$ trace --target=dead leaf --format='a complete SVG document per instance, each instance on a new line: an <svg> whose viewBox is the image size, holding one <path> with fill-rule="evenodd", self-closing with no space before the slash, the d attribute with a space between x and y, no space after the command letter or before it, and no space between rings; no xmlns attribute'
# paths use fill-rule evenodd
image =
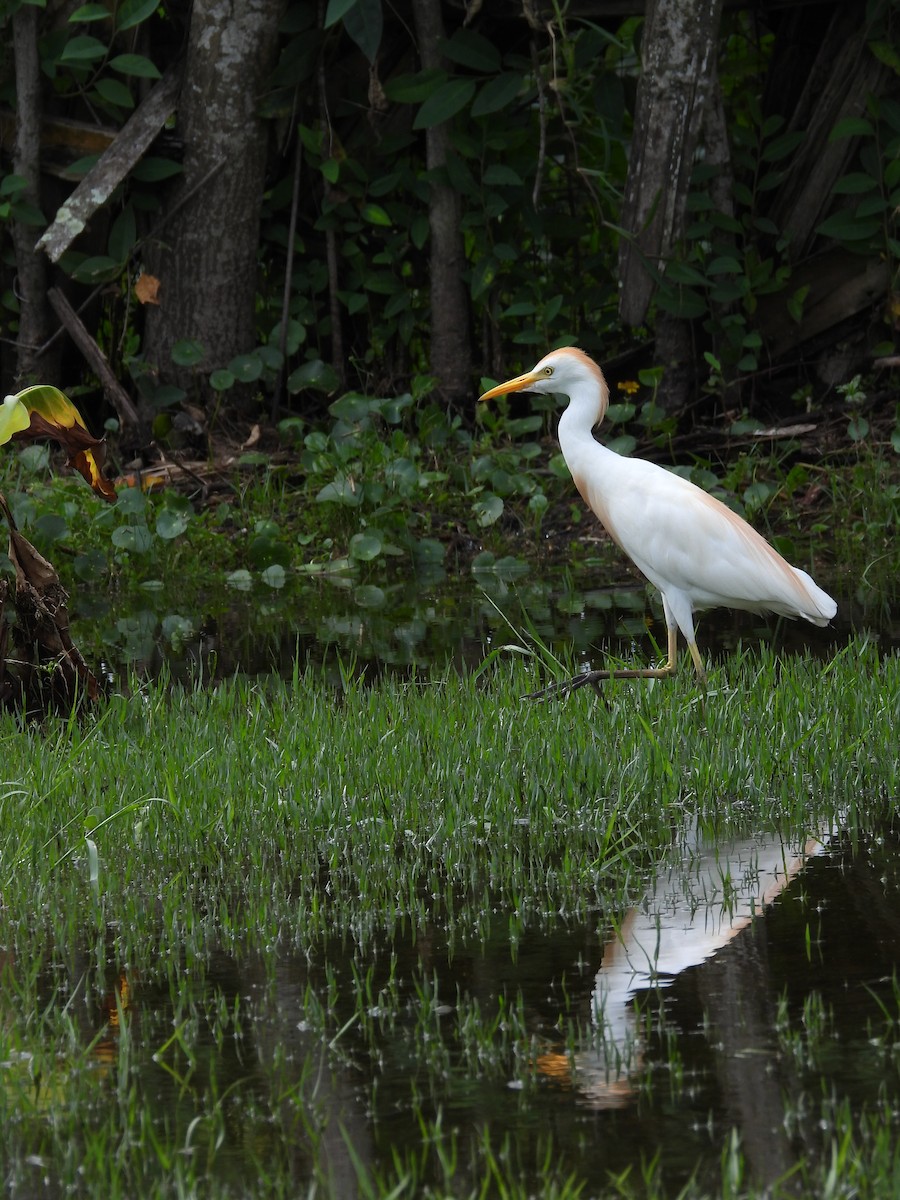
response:
<svg viewBox="0 0 900 1200"><path fill-rule="evenodd" d="M69 465L79 471L97 494L110 501L116 500L116 492L111 482L102 474L105 457L105 441L91 435L78 411L60 390L47 384L24 389L17 397L28 409L30 416L29 428L15 432L10 440L34 440L40 438L49 438L58 442L66 452Z"/></svg>
<svg viewBox="0 0 900 1200"><path fill-rule="evenodd" d="M158 293L160 286L160 279L148 273L141 273L134 286L135 296L141 304L152 304L159 305Z"/></svg>
<svg viewBox="0 0 900 1200"><path fill-rule="evenodd" d="M240 448L243 450L249 449L258 443L260 439L261 433L259 424L254 424L247 438Z"/></svg>
<svg viewBox="0 0 900 1200"><path fill-rule="evenodd" d="M4 497L0 493L0 509L7 522L9 533L8 553L16 572L14 593L15 623L11 625L3 612L11 589L9 580L0 581L0 706L17 708L23 706L27 716L41 717L51 710L65 712L84 700L95 701L99 694L99 685L70 636L66 594L53 567L17 529ZM8 657L7 648L11 638L14 654Z"/></svg>
<svg viewBox="0 0 900 1200"><path fill-rule="evenodd" d="M44 592L50 585L59 584L59 576L53 567L17 529L10 525L9 534L8 556L15 567L17 584L17 588L29 583L40 592Z"/></svg>

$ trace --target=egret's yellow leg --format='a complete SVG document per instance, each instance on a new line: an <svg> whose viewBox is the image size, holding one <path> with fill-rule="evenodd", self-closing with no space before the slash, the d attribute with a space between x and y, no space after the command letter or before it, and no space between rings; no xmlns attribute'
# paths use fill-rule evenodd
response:
<svg viewBox="0 0 900 1200"><path fill-rule="evenodd" d="M541 698L554 694L566 694L588 684L599 692L598 683L602 680L612 679L667 678L675 673L677 666L677 626L668 626L667 635L667 661L663 666L652 668L617 668L590 670L561 683L555 684L525 696L530 699ZM705 681L705 672L695 642L690 645L693 660L701 680Z"/></svg>

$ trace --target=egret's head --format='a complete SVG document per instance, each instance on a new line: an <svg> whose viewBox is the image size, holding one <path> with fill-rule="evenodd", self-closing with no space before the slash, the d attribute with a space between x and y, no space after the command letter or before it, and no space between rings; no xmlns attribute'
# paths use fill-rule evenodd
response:
<svg viewBox="0 0 900 1200"><path fill-rule="evenodd" d="M564 348L547 354L529 371L489 390L480 397L482 401L513 392L520 391L563 394L570 397L588 395L595 399L599 410L599 420L607 404L608 390L600 368L587 354L577 348Z"/></svg>

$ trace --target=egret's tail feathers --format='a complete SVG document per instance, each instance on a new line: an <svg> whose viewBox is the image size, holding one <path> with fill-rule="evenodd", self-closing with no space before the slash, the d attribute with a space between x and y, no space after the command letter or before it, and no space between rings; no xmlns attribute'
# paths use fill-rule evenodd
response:
<svg viewBox="0 0 900 1200"><path fill-rule="evenodd" d="M808 573L797 567L792 568L800 581L808 597L809 603L808 607L801 608L799 615L818 626L826 626L837 612L837 605L834 599L818 586Z"/></svg>

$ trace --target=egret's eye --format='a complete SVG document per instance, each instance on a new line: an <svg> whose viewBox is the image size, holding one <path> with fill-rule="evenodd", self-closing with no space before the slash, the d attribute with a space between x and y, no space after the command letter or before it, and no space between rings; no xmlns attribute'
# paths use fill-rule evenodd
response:
<svg viewBox="0 0 900 1200"><path fill-rule="evenodd" d="M546 366L543 373L549 377L553 374L553 368L550 366Z"/></svg>

